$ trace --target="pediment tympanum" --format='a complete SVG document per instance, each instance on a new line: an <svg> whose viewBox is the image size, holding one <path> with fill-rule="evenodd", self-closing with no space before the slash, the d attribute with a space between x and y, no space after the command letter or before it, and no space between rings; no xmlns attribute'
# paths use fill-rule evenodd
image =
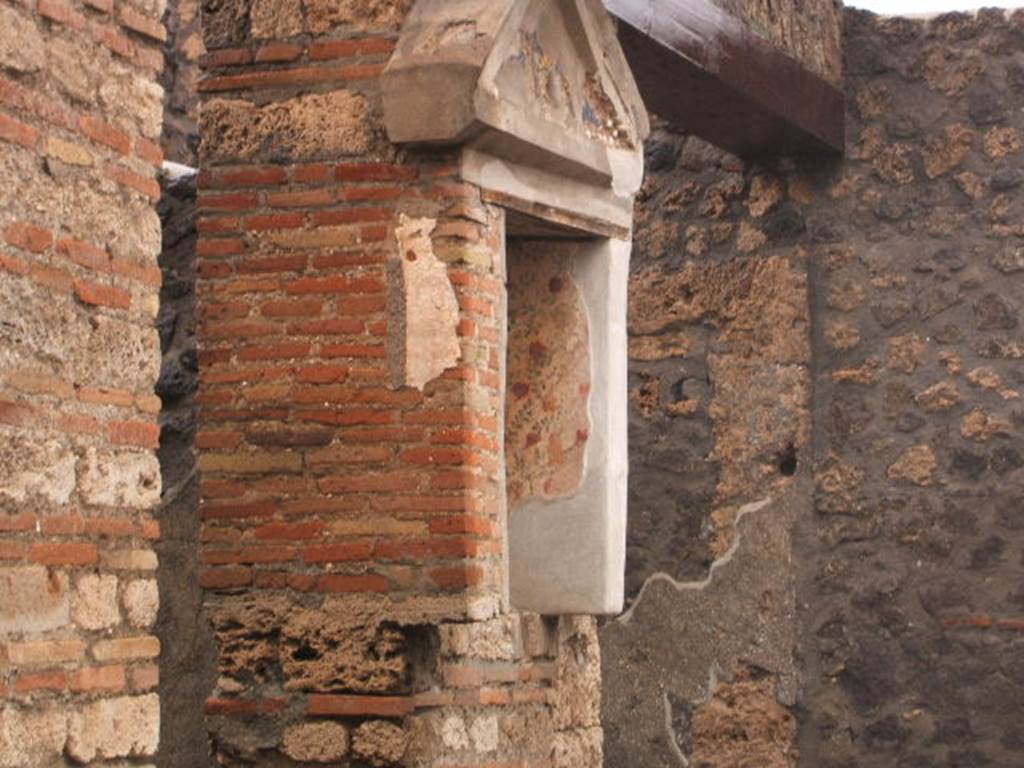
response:
<svg viewBox="0 0 1024 768"><path fill-rule="evenodd" d="M463 177L479 185L503 206L602 235L623 236L630 232L632 199L642 179L642 143L649 130L647 115L610 20L600 0L419 0L408 18L394 54L383 76L385 121L390 140L399 143L463 146Z"/></svg>

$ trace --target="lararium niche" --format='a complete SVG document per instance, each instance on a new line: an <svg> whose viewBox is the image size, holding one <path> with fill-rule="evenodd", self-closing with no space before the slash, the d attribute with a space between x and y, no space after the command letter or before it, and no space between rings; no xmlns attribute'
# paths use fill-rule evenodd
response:
<svg viewBox="0 0 1024 768"><path fill-rule="evenodd" d="M430 147L459 146L460 178L481 188L484 200L504 215L504 274L507 286L504 437L507 561L506 596L515 608L549 615L614 613L622 609L625 554L627 459L627 344L625 323L634 195L642 184L642 145L649 129L647 115L601 0L418 0L383 77L385 122L390 140L428 151ZM428 323L406 324L405 353L429 341ZM444 318L445 307L430 308Z"/></svg>

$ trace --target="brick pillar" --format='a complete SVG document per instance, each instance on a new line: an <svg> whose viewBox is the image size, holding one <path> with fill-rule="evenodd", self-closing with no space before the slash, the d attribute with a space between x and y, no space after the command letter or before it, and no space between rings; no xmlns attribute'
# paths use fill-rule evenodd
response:
<svg viewBox="0 0 1024 768"><path fill-rule="evenodd" d="M155 83L163 61L159 7L118 0L21 0L0 4L0 260L0 766L36 766L150 757L157 752L159 729L156 658L161 648L150 632L157 613L156 556L152 547L160 529L152 514L161 492L156 456L160 402L152 393L159 366L159 345L153 325L158 303L160 224L153 206L160 193L155 176L160 163L161 89Z"/></svg>
<svg viewBox="0 0 1024 768"><path fill-rule="evenodd" d="M499 330L504 287L489 270L500 250L501 220L480 203L474 189L452 180L450 164L374 162L369 146L337 162L299 162L208 166L202 176L199 264L201 400L200 465L203 473L204 585L214 591L243 589L254 594L381 594L393 601L430 597L424 616L491 615L498 609L502 587L498 492ZM388 292L403 290L387 268L402 208L423 207L436 211L435 242L460 250L465 236L484 244L489 266L456 263L446 272L461 309L449 331L463 358L424 387L393 386L388 336L400 319L389 314ZM291 106L290 119L311 108L324 123L347 118L336 112L330 99ZM207 89L228 79L206 79Z"/></svg>
<svg viewBox="0 0 1024 768"><path fill-rule="evenodd" d="M206 704L216 749L222 756L241 756L264 744L293 760L345 755L348 730L354 755L386 765L401 757L415 709L453 703L437 658L441 623L491 619L504 610L503 484L500 427L504 348L503 213L482 203L478 189L457 180L455 157L402 155L382 137L378 80L397 36L398 11L320 17L321 9L307 5L305 15L280 12L272 22L252 14L247 38L222 22L238 9L207 16L199 247L200 447L203 584L220 651L220 681ZM473 669L455 681L461 704L511 703L511 692L488 692L486 677ZM435 326L434 309L448 297L454 313ZM506 663L500 682L519 682L519 671Z"/></svg>
<svg viewBox="0 0 1024 768"><path fill-rule="evenodd" d="M387 142L381 121L380 80L403 18L396 4L284 7L246 11L228 4L203 19L206 41L198 280L201 426L197 437L202 475L202 582L219 652L219 680L205 707L215 752L221 760L342 761L348 756L373 765L553 765L600 765L596 640L591 619L552 621L512 613L507 605L502 428L505 347L504 212L483 202L478 187L459 181L455 154L408 153Z"/></svg>

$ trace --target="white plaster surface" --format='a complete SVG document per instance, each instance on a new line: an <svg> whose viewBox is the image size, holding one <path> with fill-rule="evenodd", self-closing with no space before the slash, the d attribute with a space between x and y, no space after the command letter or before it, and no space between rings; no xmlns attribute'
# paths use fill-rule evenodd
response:
<svg viewBox="0 0 1024 768"><path fill-rule="evenodd" d="M595 220L627 231L631 229L633 214L633 195L642 180L642 154L620 150L609 153L614 158L617 175L612 187L598 186L552 170L513 163L475 147L466 147L461 156L461 176L467 181L478 185L488 192L494 192L525 202L542 204L555 210L586 219ZM527 208L526 213L536 213Z"/></svg>
<svg viewBox="0 0 1024 768"><path fill-rule="evenodd" d="M580 614L614 614L622 610L624 588L628 459L627 440L627 347L626 318L628 273L631 242L613 239L580 242L571 266L572 276L582 295L590 327L590 357L592 368L590 411L592 428L587 445L583 481L579 492L571 498L552 501L530 500L509 511L508 521L511 601L515 608L547 615Z"/></svg>

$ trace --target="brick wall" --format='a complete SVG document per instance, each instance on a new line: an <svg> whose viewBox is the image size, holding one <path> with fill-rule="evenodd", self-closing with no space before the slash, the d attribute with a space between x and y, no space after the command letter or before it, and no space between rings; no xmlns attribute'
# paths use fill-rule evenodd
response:
<svg viewBox="0 0 1024 768"><path fill-rule="evenodd" d="M126 2L40 0L0 4L0 167L4 181L0 194L0 766L24 766L151 756L156 752L160 709L156 694L159 642L150 632L157 610L155 542L160 530L151 513L161 494L156 456L158 400L153 394L159 359L154 323L160 274L155 262L161 236L157 213L161 89L155 82L162 65L160 7Z"/></svg>
<svg viewBox="0 0 1024 768"><path fill-rule="evenodd" d="M204 62L197 297L200 374L201 578L218 648L218 682L205 704L214 752L227 765L258 758L286 762L355 760L375 765L433 765L444 754L448 765L599 765L597 642L592 619L542 620L509 612L506 603L502 430L505 301L503 212L482 202L478 188L458 181L454 156L400 151L384 138L378 81L409 3L281 3L223 4L204 17ZM421 333L408 303L432 299L430 283L406 283L398 258L438 263L443 284L457 299L457 318L443 330L458 348L458 363L441 365L419 389L418 373L433 368L436 337ZM425 342L406 349L406 333Z"/></svg>

